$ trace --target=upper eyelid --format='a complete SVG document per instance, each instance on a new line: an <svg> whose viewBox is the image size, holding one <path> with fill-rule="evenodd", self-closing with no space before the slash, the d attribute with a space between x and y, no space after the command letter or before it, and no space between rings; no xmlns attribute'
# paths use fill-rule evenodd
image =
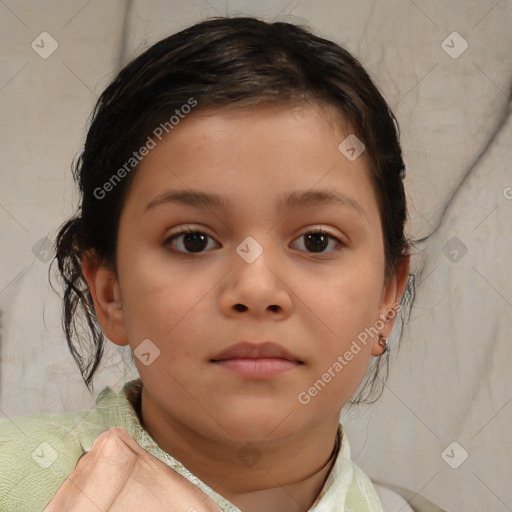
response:
<svg viewBox="0 0 512 512"><path fill-rule="evenodd" d="M305 229L303 232L302 230L300 235L298 235L299 237L309 233L324 233L334 238L340 239L340 235L332 233L329 229L324 227L321 225L319 226L312 227ZM344 240L339 240L342 241Z"/></svg>
<svg viewBox="0 0 512 512"><path fill-rule="evenodd" d="M198 232L205 234L213 238L213 236L208 234L208 230L203 227L185 224L186 227L180 227L176 232L169 235L170 236L178 235L183 233ZM320 232L328 234L334 237L339 237L339 235L332 233L329 228L321 224L317 224L301 230L301 234L296 236L302 236L305 234L312 232Z"/></svg>

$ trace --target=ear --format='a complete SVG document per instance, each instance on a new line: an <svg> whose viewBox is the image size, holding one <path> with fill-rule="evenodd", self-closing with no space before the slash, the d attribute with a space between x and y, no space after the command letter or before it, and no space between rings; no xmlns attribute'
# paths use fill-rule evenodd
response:
<svg viewBox="0 0 512 512"><path fill-rule="evenodd" d="M382 293L381 302L379 308L379 319L375 322L380 328L384 323L383 327L378 329L381 335L386 338L390 336L394 323L398 313L398 308L405 290L408 280L410 264L410 255L406 255L402 257L395 273L384 287ZM377 356L382 355L383 349L378 343L380 337L377 337L372 347L372 355Z"/></svg>
<svg viewBox="0 0 512 512"><path fill-rule="evenodd" d="M104 334L109 340L118 345L128 345L128 339L124 325L124 314L121 301L119 285L114 271L102 264L98 257L91 252L89 251L82 254L82 271L86 280L92 296L97 317Z"/></svg>

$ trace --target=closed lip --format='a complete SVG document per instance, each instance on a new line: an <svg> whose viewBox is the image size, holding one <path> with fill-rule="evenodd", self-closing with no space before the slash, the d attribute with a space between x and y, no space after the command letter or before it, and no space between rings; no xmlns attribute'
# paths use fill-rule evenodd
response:
<svg viewBox="0 0 512 512"><path fill-rule="evenodd" d="M261 343L251 343L244 341L235 344L218 353L211 358L211 362L215 362L230 359L251 359L274 358L278 358L287 360L302 364L304 363L300 358L280 345L270 341L266 341Z"/></svg>

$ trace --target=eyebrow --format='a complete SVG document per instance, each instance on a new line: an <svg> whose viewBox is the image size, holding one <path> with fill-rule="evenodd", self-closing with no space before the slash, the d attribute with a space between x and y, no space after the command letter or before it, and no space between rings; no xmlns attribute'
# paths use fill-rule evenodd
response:
<svg viewBox="0 0 512 512"><path fill-rule="evenodd" d="M360 203L346 195L339 193L335 193L329 190L309 190L307 191L295 191L289 194L283 196L278 200L277 207L280 210L284 210L298 208L304 208L319 205L336 205L351 209L363 216L366 217L366 213ZM176 190L163 193L156 197L147 204L143 212L144 213L158 206L169 203L179 203L201 208L214 208L227 210L233 207L233 202L226 196L215 193L196 190Z"/></svg>

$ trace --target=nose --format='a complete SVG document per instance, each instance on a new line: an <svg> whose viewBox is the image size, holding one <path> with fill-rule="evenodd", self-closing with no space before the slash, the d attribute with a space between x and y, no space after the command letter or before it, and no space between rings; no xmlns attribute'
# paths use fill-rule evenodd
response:
<svg viewBox="0 0 512 512"><path fill-rule="evenodd" d="M242 257L235 253L232 270L229 274L221 298L221 309L226 316L238 316L242 313L260 320L265 318L284 319L289 316L293 306L292 293L289 287L285 263L276 256L270 256L270 249L264 249L257 258L250 262Z"/></svg>

